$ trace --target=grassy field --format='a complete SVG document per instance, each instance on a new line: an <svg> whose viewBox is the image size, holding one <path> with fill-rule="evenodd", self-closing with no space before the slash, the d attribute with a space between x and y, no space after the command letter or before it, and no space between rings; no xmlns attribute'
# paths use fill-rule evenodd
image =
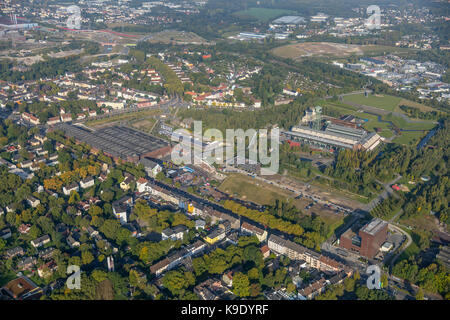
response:
<svg viewBox="0 0 450 320"><path fill-rule="evenodd" d="M393 142L395 143L407 145L416 145L421 139L425 134L426 133L418 132L402 132L402 134L394 139Z"/></svg>
<svg viewBox="0 0 450 320"><path fill-rule="evenodd" d="M297 13L295 11L280 9L257 8L251 8L241 11L235 12L233 15L239 18L244 19L255 19L264 22L268 22L273 20L281 16L286 15L292 15Z"/></svg>
<svg viewBox="0 0 450 320"><path fill-rule="evenodd" d="M298 59L304 56L316 56L340 58L351 55L364 55L373 56L388 53L400 54L410 52L412 49L394 47L375 45L356 45L339 43L329 42L301 42L293 44L277 47L272 51L274 54L284 58Z"/></svg>
<svg viewBox="0 0 450 320"><path fill-rule="evenodd" d="M417 108L424 112L430 111L434 111L436 110L428 106L412 101L406 99L402 99L399 103L397 107L394 111L399 112L404 112L398 107L401 105L405 105L411 107Z"/></svg>
<svg viewBox="0 0 450 320"><path fill-rule="evenodd" d="M420 122L408 122L403 118L390 114L382 118L385 120L390 121L398 127L398 128L406 130L430 130L437 125L432 122L432 121L421 120Z"/></svg>
<svg viewBox="0 0 450 320"><path fill-rule="evenodd" d="M421 215L411 218L406 218L403 216L400 217L400 222L405 225L408 225L414 227L416 232L423 233L424 231L429 232L434 232L439 231L439 229L436 223L435 218L434 216L430 215Z"/></svg>
<svg viewBox="0 0 450 320"><path fill-rule="evenodd" d="M318 105L327 107L328 108L336 111L343 115L350 114L352 114L357 111L357 108L347 104L340 102L336 101L324 100L319 100L317 103Z"/></svg>
<svg viewBox="0 0 450 320"><path fill-rule="evenodd" d="M372 200L365 196L357 194L345 189L339 189L321 180L320 179L319 181L317 176L316 178L309 181L310 184L318 187L324 191L334 195L343 197L351 199L359 202L365 204L369 203Z"/></svg>
<svg viewBox="0 0 450 320"><path fill-rule="evenodd" d="M292 194L271 185L241 174L230 174L222 183L219 187L219 190L233 195L241 199L251 201L263 205L273 204L276 199L285 200Z"/></svg>
<svg viewBox="0 0 450 320"><path fill-rule="evenodd" d="M382 109L389 111L394 111L402 99L402 98L385 95L370 95L367 97L364 96L364 94L357 94L344 97L344 102L350 102L374 107Z"/></svg>
<svg viewBox="0 0 450 320"><path fill-rule="evenodd" d="M413 233L410 232L413 241L408 248L406 248L404 252L401 254L397 260L397 263L402 260L409 259L409 257L413 256L419 253L420 251L420 249L418 245L419 237L417 234Z"/></svg>
<svg viewBox="0 0 450 320"><path fill-rule="evenodd" d="M365 55L384 55L388 53L395 54L402 54L410 52L414 50L415 49L406 48L402 48L389 46L377 45L365 45L360 47L363 51Z"/></svg>
<svg viewBox="0 0 450 320"><path fill-rule="evenodd" d="M134 122L131 124L132 126L133 127L146 132L150 132L150 131L153 127L156 121L156 119L152 118L147 118L149 119L138 120Z"/></svg>
<svg viewBox="0 0 450 320"><path fill-rule="evenodd" d="M315 56L336 57L340 57L352 55L362 55L363 51L361 50L360 46L356 45L344 44L328 42L298 42L300 43L291 44L275 48L272 51L274 55L284 58L293 59L300 59L303 57Z"/></svg>

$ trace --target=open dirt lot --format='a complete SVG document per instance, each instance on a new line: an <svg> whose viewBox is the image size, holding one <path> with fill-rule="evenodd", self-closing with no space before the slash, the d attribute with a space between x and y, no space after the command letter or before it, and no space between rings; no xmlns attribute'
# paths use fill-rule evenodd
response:
<svg viewBox="0 0 450 320"><path fill-rule="evenodd" d="M313 56L337 56L339 57L351 55L362 55L363 53L361 46L335 43L321 42L303 42L305 43L300 43L288 45L280 47L273 49L274 54L283 58L299 59L304 57Z"/></svg>

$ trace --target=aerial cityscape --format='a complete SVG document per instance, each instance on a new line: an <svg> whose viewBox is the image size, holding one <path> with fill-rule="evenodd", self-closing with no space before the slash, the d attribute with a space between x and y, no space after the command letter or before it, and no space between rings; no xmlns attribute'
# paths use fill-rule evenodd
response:
<svg viewBox="0 0 450 320"><path fill-rule="evenodd" d="M183 315L243 314L242 309L197 309L193 303L207 300L244 301L253 315L264 315L271 301L295 301L299 306L313 300L450 300L450 181L449 177L450 135L450 2L445 0L180 0L160 1L138 0L1 0L0 11L0 300L144 300L187 301L177 313Z"/></svg>

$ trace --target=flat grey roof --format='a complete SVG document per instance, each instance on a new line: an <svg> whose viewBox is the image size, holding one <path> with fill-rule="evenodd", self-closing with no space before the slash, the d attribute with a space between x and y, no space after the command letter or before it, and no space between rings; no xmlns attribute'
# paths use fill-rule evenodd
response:
<svg viewBox="0 0 450 320"><path fill-rule="evenodd" d="M68 136L85 143L88 144L97 149L102 150L116 157L123 158L138 156L140 157L143 155L168 146L168 143L160 139L130 128L122 126L116 126L100 129L92 132L76 126L65 124L61 124L57 128L62 130Z"/></svg>
<svg viewBox="0 0 450 320"><path fill-rule="evenodd" d="M273 23L286 24L297 24L304 23L306 22L305 18L304 18L300 16L283 16L273 21Z"/></svg>
<svg viewBox="0 0 450 320"><path fill-rule="evenodd" d="M372 236L379 232L386 224L387 226L387 222L378 218L375 218L371 221L361 229L361 231L366 233L372 235Z"/></svg>

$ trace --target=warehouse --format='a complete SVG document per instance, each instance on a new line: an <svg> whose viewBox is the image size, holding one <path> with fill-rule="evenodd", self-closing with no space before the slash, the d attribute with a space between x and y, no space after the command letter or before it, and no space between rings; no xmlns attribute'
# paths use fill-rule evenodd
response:
<svg viewBox="0 0 450 320"><path fill-rule="evenodd" d="M122 126L116 126L103 128L95 131L91 131L73 125L61 124L56 127L63 131L66 136L74 138L78 143L85 143L91 146L94 151L102 151L116 160L120 159L131 162L137 162L144 157L161 158L167 155L171 152L171 148L169 144L160 139L130 128Z"/></svg>
<svg viewBox="0 0 450 320"><path fill-rule="evenodd" d="M305 18L298 16L284 16L277 19L272 22L273 25L292 25L305 24L306 22Z"/></svg>
<svg viewBox="0 0 450 320"><path fill-rule="evenodd" d="M32 29L38 27L38 24L27 21L24 18L18 17L15 15L11 15L10 17L4 16L0 17L0 26L1 28L18 30L19 29Z"/></svg>
<svg viewBox="0 0 450 320"><path fill-rule="evenodd" d="M381 137L377 134L373 132L369 133L362 129L357 129L345 126L338 125L330 123L326 126L325 130L319 130L306 126L301 125L292 128L291 131L284 131L283 134L288 141L307 144L320 149L325 149L335 151L341 149L360 149L370 151L376 148L381 143Z"/></svg>

